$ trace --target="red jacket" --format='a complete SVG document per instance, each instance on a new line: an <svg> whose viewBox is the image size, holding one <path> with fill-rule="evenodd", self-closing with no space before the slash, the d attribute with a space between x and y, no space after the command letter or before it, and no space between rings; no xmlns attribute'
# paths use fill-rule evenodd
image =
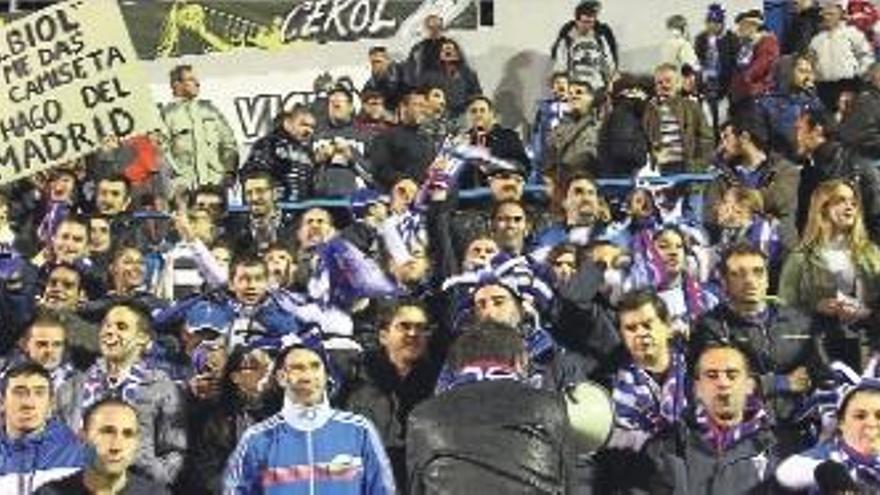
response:
<svg viewBox="0 0 880 495"><path fill-rule="evenodd" d="M747 67L737 69L733 77L731 87L731 94L733 101L737 101L762 95L772 89L774 82L773 76L775 64L780 54L779 44L775 35L766 32L754 47L751 62Z"/></svg>

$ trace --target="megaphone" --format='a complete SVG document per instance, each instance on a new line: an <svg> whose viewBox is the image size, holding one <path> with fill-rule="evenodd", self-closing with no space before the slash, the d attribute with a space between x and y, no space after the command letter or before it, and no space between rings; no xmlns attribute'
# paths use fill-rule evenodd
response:
<svg viewBox="0 0 880 495"><path fill-rule="evenodd" d="M570 425L579 451L586 453L592 453L605 446L610 438L613 428L615 415L613 402L609 393L605 388L593 382L587 381L573 384L564 390L564 396Z"/></svg>

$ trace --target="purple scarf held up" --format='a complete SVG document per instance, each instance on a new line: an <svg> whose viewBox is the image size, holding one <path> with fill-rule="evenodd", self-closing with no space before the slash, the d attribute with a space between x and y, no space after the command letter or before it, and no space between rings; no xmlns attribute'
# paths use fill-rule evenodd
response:
<svg viewBox="0 0 880 495"><path fill-rule="evenodd" d="M378 264L349 242L340 237L336 237L316 247L318 262L308 286L309 295L320 303L332 305L342 308L349 308L357 299L387 296L395 296L399 294L398 287L388 277Z"/></svg>

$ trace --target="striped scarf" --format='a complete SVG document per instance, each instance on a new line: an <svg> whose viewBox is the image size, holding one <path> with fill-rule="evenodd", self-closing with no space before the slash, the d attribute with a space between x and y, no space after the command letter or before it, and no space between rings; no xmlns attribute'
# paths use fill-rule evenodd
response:
<svg viewBox="0 0 880 495"><path fill-rule="evenodd" d="M507 364L500 363L489 361L479 361L468 365L458 370L452 370L445 368L439 377L435 393L437 394L448 391L463 385L485 381L508 380L522 381L524 379Z"/></svg>
<svg viewBox="0 0 880 495"><path fill-rule="evenodd" d="M62 221L69 215L71 207L69 203L62 201L53 201L49 203L47 212L44 216L37 230L38 239L46 246L50 243Z"/></svg>
<svg viewBox="0 0 880 495"><path fill-rule="evenodd" d="M614 380L612 397L614 401L618 423L626 429L644 431L653 435L679 420L687 406L687 367L682 345L678 340L671 350L671 359L664 383L659 385L651 375L631 361L624 367L618 370Z"/></svg>
<svg viewBox="0 0 880 495"><path fill-rule="evenodd" d="M717 452L725 452L738 443L753 437L760 431L770 426L770 418L758 397L753 395L747 401L742 422L731 428L721 428L713 421L702 404L698 404L696 408L696 423L704 441Z"/></svg>
<svg viewBox="0 0 880 495"><path fill-rule="evenodd" d="M390 280L375 260L368 257L355 246L341 237L336 237L316 247L317 264L307 286L309 296L320 304L348 308L358 299L398 295L398 289L394 282Z"/></svg>
<svg viewBox="0 0 880 495"><path fill-rule="evenodd" d="M84 411L101 400L111 397L120 399L130 404L135 405L139 396L141 387L146 383L146 371L142 363L135 364L124 377L115 381L110 380L106 368L106 364L103 360L99 360L87 371L83 387L82 407Z"/></svg>
<svg viewBox="0 0 880 495"><path fill-rule="evenodd" d="M835 447L832 457L833 460L844 465L853 480L875 487L880 487L880 456L876 456L865 455L857 452L844 442L842 438L838 436L834 441Z"/></svg>
<svg viewBox="0 0 880 495"><path fill-rule="evenodd" d="M778 221L755 215L749 227L746 230L745 235L750 245L761 250L765 254L772 265L782 260L783 247L779 232L779 225Z"/></svg>

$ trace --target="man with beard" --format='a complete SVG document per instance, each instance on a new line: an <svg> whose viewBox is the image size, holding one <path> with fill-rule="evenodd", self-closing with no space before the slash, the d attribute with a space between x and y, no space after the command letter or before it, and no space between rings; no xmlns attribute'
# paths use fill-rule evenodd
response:
<svg viewBox="0 0 880 495"><path fill-rule="evenodd" d="M390 459L398 486L406 487L405 445L407 420L414 406L431 397L440 366L430 352L431 331L425 309L419 301L402 299L388 305L380 310L378 321L380 349L365 354L343 403L346 409L362 415L371 420L376 427Z"/></svg>
<svg viewBox="0 0 880 495"><path fill-rule="evenodd" d="M131 183L124 175L113 175L99 179L96 186L95 205L97 212L109 219L111 231L111 238L116 242L123 240L132 241L136 240L135 224L130 211L132 203L131 198Z"/></svg>
<svg viewBox="0 0 880 495"><path fill-rule="evenodd" d="M239 216L230 218L226 231L234 236L234 252L239 253L262 253L272 244L290 242L293 238L293 222L291 217L280 210L278 206L277 185L273 176L268 170L252 170L242 181L244 192L245 202L248 207L248 213L243 217Z"/></svg>
<svg viewBox="0 0 880 495"><path fill-rule="evenodd" d="M570 177L567 182L555 184L554 188L559 188L555 193L561 213L562 220L540 232L535 237L535 245L536 249L533 255L542 260L550 250L557 245L566 242L579 246L585 246L600 236L604 229L600 218L600 198L596 183L589 174L579 173Z"/></svg>
<svg viewBox="0 0 880 495"><path fill-rule="evenodd" d="M242 171L244 176L248 176L251 172L260 170L270 172L280 190L275 194L278 200L291 202L307 200L312 197L313 174L315 165L315 160L312 148L312 138L316 124L315 118L307 106L296 105L291 109L283 112L277 116L275 129L267 136L261 138L254 143Z"/></svg>
<svg viewBox="0 0 880 495"><path fill-rule="evenodd" d="M143 357L152 344L150 318L139 308L131 304L116 304L106 313L99 332L100 357L94 365L62 386L58 394L58 409L71 427L80 428L83 424L84 412L100 401L109 397L120 398L136 408L142 438L133 469L155 482L167 486L173 485L182 468L187 444L183 393L176 384L162 371L148 366Z"/></svg>
<svg viewBox="0 0 880 495"><path fill-rule="evenodd" d="M504 252L512 256L518 256L523 254L527 245L527 239L531 230L531 222L524 207L519 201L507 200L496 204L492 213L492 228L493 236L499 248Z"/></svg>
<svg viewBox="0 0 880 495"><path fill-rule="evenodd" d="M650 461L645 465L639 465L626 479L651 493L702 493L711 487L712 493L738 494L771 492L774 472L779 459L775 449L776 441L770 429L770 419L756 391L756 385L747 355L733 344L712 343L695 354L692 379L695 403L682 420L671 425L645 445L644 452Z"/></svg>
<svg viewBox="0 0 880 495"><path fill-rule="evenodd" d="M755 248L742 244L733 246L725 252L720 262L723 283L727 297L725 301L701 317L697 322L689 344L695 352L710 342L733 342L750 356L761 393L772 409L777 423L775 431L785 453L799 452L806 446L793 416L800 401L805 400L812 389L812 385L826 376L825 367L819 356L820 341L813 331L810 317L796 308L768 302L769 272L765 255Z"/></svg>
<svg viewBox="0 0 880 495"><path fill-rule="evenodd" d="M769 141L768 130L758 114L749 112L741 112L731 121L722 126L719 152L722 162L718 163L721 173L706 189L704 196L703 222L707 225L715 225L715 212L724 192L733 186L742 186L758 190L763 197L765 214L780 221L780 235L783 245L788 249L792 249L797 243L798 237L795 225L795 217L798 210L797 193L799 182L799 171L794 165L781 157L769 152Z"/></svg>

